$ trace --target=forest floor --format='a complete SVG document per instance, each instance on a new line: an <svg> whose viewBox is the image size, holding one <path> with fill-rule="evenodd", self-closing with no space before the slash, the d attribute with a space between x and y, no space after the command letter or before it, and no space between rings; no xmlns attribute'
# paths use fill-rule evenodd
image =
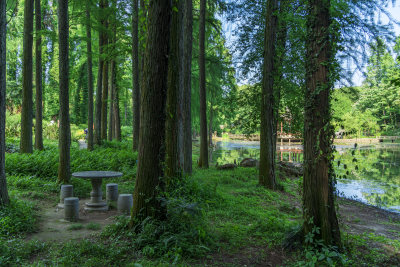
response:
<svg viewBox="0 0 400 267"><path fill-rule="evenodd" d="M392 213L351 200L338 198L338 213L344 252L338 254L333 246L313 249L314 242L305 247L295 246L290 251L286 247L287 238L300 229L302 218L301 195L302 179L283 176L279 180L281 191L271 191L258 185L258 174L255 168L236 168L232 170L218 170L213 166L206 170L194 166L193 175L185 179L172 194L168 203L170 220L165 223L148 221L135 231L128 230L126 217L117 215L115 209L99 213L85 213L82 207L91 189L90 182L79 179L72 179L75 194L81 199L80 221L74 223L62 221L63 212L57 208L59 188L55 179L42 172L42 177L33 175L47 167L52 176L57 173L56 165L47 163L55 157L57 149L37 152L31 156L17 154L9 155L7 163L11 171L22 170L24 174L7 176L9 191L16 210L8 218L0 219L0 266L112 266L168 266L172 265L187 266L330 266L397 266L400 261L400 215ZM114 170L132 174L120 179L106 181L118 183L120 193L133 192L134 183L132 166L137 156L130 151L131 144L111 144L104 148L95 150L92 158L87 159L88 154L76 145L72 150L75 159L72 171L80 170L87 160L90 168ZM11 235L3 230L5 226L10 232L20 228L27 234ZM100 158L111 153L112 158ZM29 215L36 220L27 221ZM18 224L28 226L22 229ZM41 159L35 162L34 157ZM197 159L194 153L193 160Z"/></svg>

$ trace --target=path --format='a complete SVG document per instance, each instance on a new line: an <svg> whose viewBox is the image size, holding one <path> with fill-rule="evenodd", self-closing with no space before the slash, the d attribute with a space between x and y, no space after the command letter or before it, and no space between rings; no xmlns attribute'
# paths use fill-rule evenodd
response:
<svg viewBox="0 0 400 267"><path fill-rule="evenodd" d="M38 232L32 234L27 237L27 240L54 241L60 241L65 242L69 240L86 238L95 233L99 233L107 225L114 223L114 218L117 214L116 209L105 212L88 212L84 211L84 203L90 200L86 199L83 199L79 201L80 205L79 218L79 222L70 222L63 220L64 216L64 210L54 206L50 206L43 203L39 219L39 227ZM70 229L71 225L78 226L82 229L75 229L77 230ZM89 224L91 226L96 225L95 229L88 229Z"/></svg>

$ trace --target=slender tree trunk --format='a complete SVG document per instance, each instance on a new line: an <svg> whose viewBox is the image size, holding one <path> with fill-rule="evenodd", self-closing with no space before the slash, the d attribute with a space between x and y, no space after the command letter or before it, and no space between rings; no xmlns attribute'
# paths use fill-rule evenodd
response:
<svg viewBox="0 0 400 267"><path fill-rule="evenodd" d="M330 7L330 0L308 0L307 32L306 45L306 99L305 114L304 137L304 167L303 200L304 235L312 232L315 226L319 228L319 232L315 233L315 239L322 239L326 245L330 245L341 246L340 232L335 210L333 193L334 191L332 163L331 161L332 151L331 147L333 138L334 130L330 123L330 90L332 89L334 81L330 79L334 57L329 29L331 24Z"/></svg>
<svg viewBox="0 0 400 267"><path fill-rule="evenodd" d="M36 52L36 99L35 103L36 105L36 112L35 119L36 117L35 134L35 148L38 150L43 150L43 140L42 117L42 87L42 55L41 32L40 34L41 28L41 0L35 0L35 11L36 39L36 46L35 44Z"/></svg>
<svg viewBox="0 0 400 267"><path fill-rule="evenodd" d="M133 92L132 96L133 110L133 149L135 152L138 148L139 137L140 109L140 98L139 75L139 40L138 36L139 32L138 28L139 18L139 4L138 0L133 0L133 4L132 27L132 40L133 44L132 49L132 70Z"/></svg>
<svg viewBox="0 0 400 267"><path fill-rule="evenodd" d="M88 82L88 140L87 138L88 146L88 150L92 151L94 146L93 143L94 143L93 136L93 84L92 61L92 50L91 33L91 29L90 6L90 2L86 0L86 24L87 46L87 60Z"/></svg>
<svg viewBox="0 0 400 267"><path fill-rule="evenodd" d="M0 207L4 206L9 204L9 199L7 187L5 168L5 132L6 110L6 1L0 1Z"/></svg>
<svg viewBox="0 0 400 267"><path fill-rule="evenodd" d="M108 105L108 97L109 77L109 61L104 61L103 71L102 94L102 103L101 130L101 139L106 141L107 137L107 125Z"/></svg>
<svg viewBox="0 0 400 267"><path fill-rule="evenodd" d="M136 218L143 219L149 216L164 219L166 218L166 211L158 197L159 190L163 190L164 186L163 181L163 163L165 156L165 129L167 82L170 26L171 14L171 1L166 1L150 0L148 8L148 34L145 57L145 63L143 71L143 81L141 97L141 125L140 130L138 163L136 180L133 198L133 202L132 219Z"/></svg>
<svg viewBox="0 0 400 267"><path fill-rule="evenodd" d="M109 101L110 102L109 109L109 113L108 132L108 141L112 141L113 140L114 130L114 120L113 122L114 116L113 112L114 110L114 102L113 104L114 98L114 83L113 79L115 70L115 60L111 60L110 63L110 72L111 80L109 83L109 96L110 94Z"/></svg>
<svg viewBox="0 0 400 267"><path fill-rule="evenodd" d="M24 25L23 48L23 86L22 91L23 97L22 101L21 122L21 127L20 150L23 153L32 153L33 149L32 144L32 132L33 100L32 102L33 92L32 94L33 88L32 82L33 76L33 66L32 61L33 55L32 51L33 45L33 20L34 0L25 0L24 17Z"/></svg>
<svg viewBox="0 0 400 267"><path fill-rule="evenodd" d="M181 1L178 1L179 30L179 47L178 45L179 53L179 66L178 70L179 74L179 80L177 106L177 121L178 125L177 136L177 150L178 160L177 164L179 173L182 173L184 166L184 125L183 121L184 95L184 58L185 54L184 49L184 18L185 0Z"/></svg>
<svg viewBox="0 0 400 267"><path fill-rule="evenodd" d="M274 82L275 76L274 59L276 55L275 44L276 40L277 20L277 0L267 1L265 33L264 42L264 54L263 77L262 97L261 106L260 146L259 180L259 184L271 189L275 189L276 185L275 174L275 153L274 145L275 141L274 132L274 125L275 121L274 116Z"/></svg>
<svg viewBox="0 0 400 267"><path fill-rule="evenodd" d="M179 71L180 65L179 42L180 38L179 11L173 11L172 13L170 35L170 44L168 72L167 110L166 129L166 168L165 173L168 178L176 177L180 173L179 168L180 165L178 153L178 110L180 73ZM173 0L173 10L179 10L179 4L177 0Z"/></svg>
<svg viewBox="0 0 400 267"><path fill-rule="evenodd" d="M200 91L200 148L199 167L208 168L208 152L207 131L206 98L206 90L205 55L205 30L206 8L206 0L200 0L200 10L199 33L199 69Z"/></svg>
<svg viewBox="0 0 400 267"><path fill-rule="evenodd" d="M96 99L95 122L95 143L99 145L101 144L103 130L102 127L102 119L104 115L102 114L103 108L103 91L104 83L103 79L105 63L105 60L103 59L104 47L106 44L106 35L105 31L106 25L105 11L107 4L107 0L100 0L99 7L99 18L100 22L99 37L99 60L98 75L96 95Z"/></svg>
<svg viewBox="0 0 400 267"><path fill-rule="evenodd" d="M192 0L185 0L184 25L184 55L183 60L184 68L183 66L184 86L183 114L184 134L184 172L188 174L192 174L192 153L191 112L191 76L192 54L193 36L193 11Z"/></svg>
<svg viewBox="0 0 400 267"><path fill-rule="evenodd" d="M210 102L209 116L209 120L208 135L209 135L208 139L209 143L208 146L211 147L213 143L212 142L212 137L213 127L212 129L213 121L213 111L214 113L213 107L213 103L212 98Z"/></svg>
<svg viewBox="0 0 400 267"><path fill-rule="evenodd" d="M70 179L70 144L71 140L70 131L69 106L69 69L68 40L69 36L68 11L68 1L58 0L58 17L59 39L59 81L60 91L59 95L60 111L59 141L59 153L58 182L61 183L67 183Z"/></svg>
<svg viewBox="0 0 400 267"><path fill-rule="evenodd" d="M114 92L114 103L113 108L114 106L114 113L113 111L114 116L114 120L115 130L114 129L115 135L115 139L118 139L116 140L121 141L121 120L120 115L119 96L119 89L117 84L118 64L115 64L114 67L114 75L112 79L113 79Z"/></svg>

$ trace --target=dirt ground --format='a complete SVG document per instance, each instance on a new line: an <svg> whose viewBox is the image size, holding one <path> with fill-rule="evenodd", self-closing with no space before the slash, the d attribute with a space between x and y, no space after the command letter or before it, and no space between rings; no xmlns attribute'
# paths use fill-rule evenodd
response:
<svg viewBox="0 0 400 267"><path fill-rule="evenodd" d="M86 203L90 199L83 199L79 201L80 205L79 218L77 222L64 221L64 210L59 208L56 206L43 203L39 213L39 228L37 232L32 234L27 237L28 240L53 241L63 241L63 242L74 239L84 239L95 233L99 233L107 225L114 223L114 217L118 215L116 210L112 209L108 211L98 212L88 212L84 210L85 201ZM87 228L88 224L95 224L99 226L95 231ZM79 224L83 227L75 230L69 229L72 225L76 225Z"/></svg>

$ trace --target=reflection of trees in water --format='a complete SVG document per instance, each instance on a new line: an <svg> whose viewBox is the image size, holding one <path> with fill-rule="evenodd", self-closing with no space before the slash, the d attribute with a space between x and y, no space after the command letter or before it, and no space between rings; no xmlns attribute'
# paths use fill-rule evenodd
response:
<svg viewBox="0 0 400 267"><path fill-rule="evenodd" d="M363 180L368 182L370 188L364 188L363 196L370 204L383 207L400 206L400 151L400 147L394 148L363 149L354 151L354 155L353 156L351 150L341 155L337 155L336 162L340 160L341 163L339 167L336 163L336 172L339 178L347 177L344 179L355 180ZM380 193L381 190L385 193ZM345 164L347 167L345 170Z"/></svg>
<svg viewBox="0 0 400 267"><path fill-rule="evenodd" d="M233 149L229 150L225 149L218 149L213 151L212 156L212 162L220 164L232 163L236 160L237 163L240 163L241 160L245 158L253 158L258 160L260 155L260 150L257 148L241 148L237 149ZM303 159L303 154L298 152L299 151L294 152L284 151L285 152L277 151L276 160L278 161L282 160L283 161L294 161L301 162Z"/></svg>

